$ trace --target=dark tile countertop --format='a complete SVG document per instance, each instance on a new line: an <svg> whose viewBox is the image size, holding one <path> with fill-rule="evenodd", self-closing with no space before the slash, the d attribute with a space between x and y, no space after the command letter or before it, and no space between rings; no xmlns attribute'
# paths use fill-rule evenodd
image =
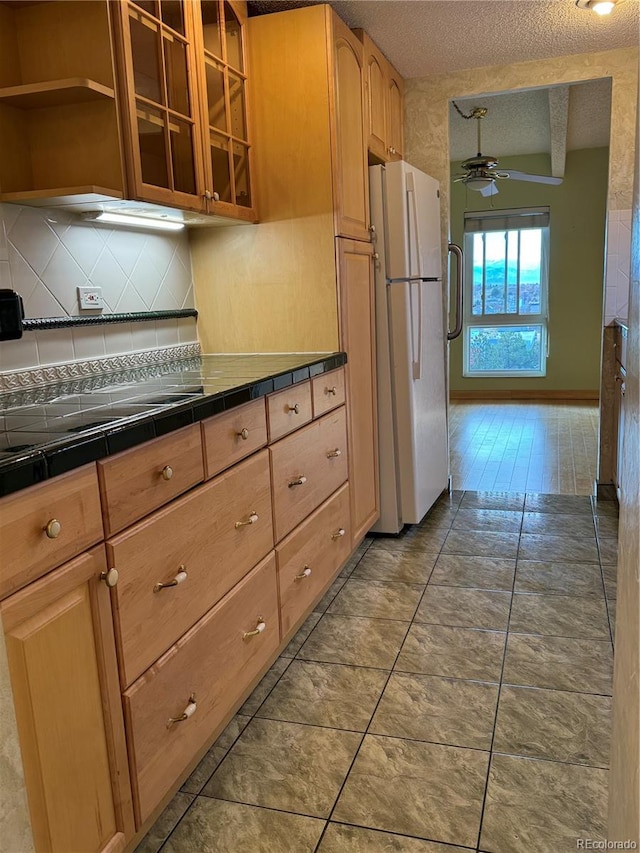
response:
<svg viewBox="0 0 640 853"><path fill-rule="evenodd" d="M346 363L345 353L206 355L151 367L134 368L115 374L82 377L62 383L0 395L0 497L109 455L119 452L270 393L339 367Z"/></svg>

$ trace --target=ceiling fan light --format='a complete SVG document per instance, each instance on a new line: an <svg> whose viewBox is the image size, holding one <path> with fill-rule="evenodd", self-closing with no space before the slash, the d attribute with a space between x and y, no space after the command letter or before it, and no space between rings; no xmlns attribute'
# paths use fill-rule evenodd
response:
<svg viewBox="0 0 640 853"><path fill-rule="evenodd" d="M470 189L478 192L493 184L495 179L488 177L476 176L468 179L465 183L466 187Z"/></svg>

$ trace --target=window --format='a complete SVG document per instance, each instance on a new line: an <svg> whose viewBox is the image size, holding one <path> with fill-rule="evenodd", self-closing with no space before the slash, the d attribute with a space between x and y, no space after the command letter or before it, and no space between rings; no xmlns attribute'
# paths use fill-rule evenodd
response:
<svg viewBox="0 0 640 853"><path fill-rule="evenodd" d="M465 214L465 299L463 347L465 376L545 376L548 345L547 331L549 210L539 209L490 211Z"/></svg>

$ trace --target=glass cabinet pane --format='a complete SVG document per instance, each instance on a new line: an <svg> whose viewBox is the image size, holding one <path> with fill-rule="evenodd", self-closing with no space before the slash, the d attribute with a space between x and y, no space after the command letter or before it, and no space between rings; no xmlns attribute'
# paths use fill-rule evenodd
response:
<svg viewBox="0 0 640 853"><path fill-rule="evenodd" d="M182 35L185 35L183 8L183 4L182 0L161 0L161 8L162 20L166 25Z"/></svg>
<svg viewBox="0 0 640 853"><path fill-rule="evenodd" d="M137 113L138 136L140 151L142 182L157 186L169 188L169 181L167 163L167 149L166 126L163 113L138 104Z"/></svg>
<svg viewBox="0 0 640 853"><path fill-rule="evenodd" d="M232 203L231 190L231 181L229 159L229 141L225 138L217 134L210 133L210 153L213 178L213 190L219 194L219 200L226 202Z"/></svg>
<svg viewBox="0 0 640 853"><path fill-rule="evenodd" d="M205 63L208 116L209 125L220 130L227 132L228 130L224 96L224 72L218 64L206 57Z"/></svg>
<svg viewBox="0 0 640 853"><path fill-rule="evenodd" d="M225 36L227 59L227 63L240 71L244 71L242 53L242 29L239 21L229 3L224 2L225 28Z"/></svg>
<svg viewBox="0 0 640 853"><path fill-rule="evenodd" d="M163 39L165 54L165 67L168 103L169 108L186 116L190 116L186 46L184 43L165 32Z"/></svg>
<svg viewBox="0 0 640 853"><path fill-rule="evenodd" d="M160 51L160 35L159 28L143 16L132 12L130 19L131 43L134 74L134 86L136 94L158 103L164 104L164 94L161 82L162 77Z"/></svg>
<svg viewBox="0 0 640 853"><path fill-rule="evenodd" d="M174 180L174 187L176 191L192 194L196 193L195 165L192 126L187 122L171 119L169 128L170 132L171 154L172 167Z"/></svg>
<svg viewBox="0 0 640 853"><path fill-rule="evenodd" d="M244 87L244 80L229 70L230 115L232 135L244 140L248 139L247 138Z"/></svg>
<svg viewBox="0 0 640 853"><path fill-rule="evenodd" d="M158 3L157 0L134 0L135 4L157 18L159 17Z"/></svg>
<svg viewBox="0 0 640 853"><path fill-rule="evenodd" d="M221 30L219 16L219 5L218 0L202 0L201 5L201 10L204 44L205 50L217 57L222 59L222 51Z"/></svg>
<svg viewBox="0 0 640 853"><path fill-rule="evenodd" d="M249 174L249 166L248 147L234 142L233 145L233 158L236 198L235 203L244 207L251 207L251 194Z"/></svg>

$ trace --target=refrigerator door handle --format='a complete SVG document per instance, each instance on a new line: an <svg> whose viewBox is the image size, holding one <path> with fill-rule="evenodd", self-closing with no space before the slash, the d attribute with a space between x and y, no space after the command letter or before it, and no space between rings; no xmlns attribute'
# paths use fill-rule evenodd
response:
<svg viewBox="0 0 640 853"><path fill-rule="evenodd" d="M414 381L420 379L422 374L422 354L423 344L422 337L423 333L422 314L422 287L418 283L418 318L417 341L414 326L413 292L413 284L409 281L409 298L411 333L412 355L412 373ZM422 275L422 258L420 240L420 231L414 182L412 173L408 173L406 177L406 191L410 204L416 243L415 247L418 272L418 280ZM409 244L409 270L411 267L411 247L410 243L411 231L410 224L408 228Z"/></svg>
<svg viewBox="0 0 640 853"><path fill-rule="evenodd" d="M447 339L450 341L456 338L461 334L463 322L463 251L456 243L448 243L448 252L454 254L457 262L456 269L456 285L455 314L456 320L454 329L447 334Z"/></svg>

